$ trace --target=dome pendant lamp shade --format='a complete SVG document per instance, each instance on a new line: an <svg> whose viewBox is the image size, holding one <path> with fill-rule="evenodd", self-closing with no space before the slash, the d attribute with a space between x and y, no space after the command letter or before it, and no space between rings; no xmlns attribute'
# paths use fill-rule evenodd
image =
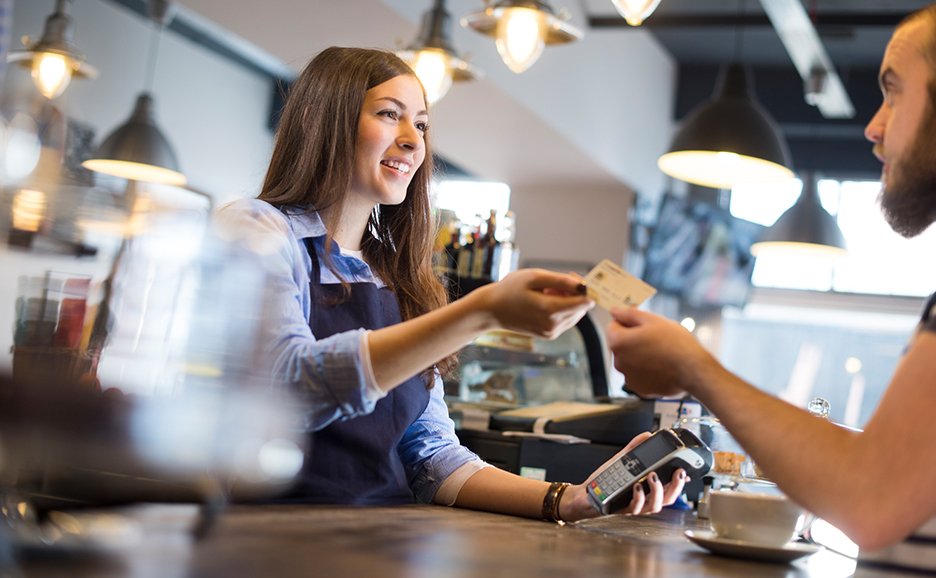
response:
<svg viewBox="0 0 936 578"><path fill-rule="evenodd" d="M429 104L434 104L446 94L454 81L475 80L481 76L480 71L473 65L458 56L451 44L451 17L445 9L444 0L435 0L435 6L423 16L421 33L414 43L396 54L412 67L426 91Z"/></svg>
<svg viewBox="0 0 936 578"><path fill-rule="evenodd" d="M613 4L621 16L624 17L628 24L632 26L640 26L644 20L649 17L659 4L661 0L612 0Z"/></svg>
<svg viewBox="0 0 936 578"><path fill-rule="evenodd" d="M534 64L541 54L545 45L565 43L581 40L584 36L581 30L567 22L568 15L564 12L557 16L549 5L539 0L503 0L480 11L467 14L461 20L462 26L494 38L498 52L510 71L520 74Z"/></svg>
<svg viewBox="0 0 936 578"><path fill-rule="evenodd" d="M27 50L12 51L7 54L7 61L31 70L34 82L41 93L48 99L54 99L61 95L69 84L72 77L94 79L98 74L98 70L84 62L84 55L71 43L74 33L73 20L67 13L67 4L72 0L57 0L55 12L47 18L42 37L33 44L27 37L23 40Z"/></svg>
<svg viewBox="0 0 936 578"><path fill-rule="evenodd" d="M658 166L664 173L678 179L703 186L730 189L735 183L762 183L775 182L793 178L789 150L776 124L766 111L754 99L750 78L742 64L732 64L722 69L713 98L690 112L683 126L674 139L669 152L658 159Z"/></svg>
<svg viewBox="0 0 936 578"><path fill-rule="evenodd" d="M822 206L817 192L816 179L811 175L803 175L803 190L797 202L780 217L765 233L760 241L751 246L751 253L756 257L767 252L801 256L837 258L847 257L847 247L845 239L835 219Z"/></svg>
<svg viewBox="0 0 936 578"><path fill-rule="evenodd" d="M183 187L187 182L186 177L180 173L175 155L167 140L156 126L153 115L153 100L151 94L143 92L139 95L133 112L129 120L119 127L104 140L96 152L93 158L83 162L82 166L91 170L136 181L158 182Z"/></svg>

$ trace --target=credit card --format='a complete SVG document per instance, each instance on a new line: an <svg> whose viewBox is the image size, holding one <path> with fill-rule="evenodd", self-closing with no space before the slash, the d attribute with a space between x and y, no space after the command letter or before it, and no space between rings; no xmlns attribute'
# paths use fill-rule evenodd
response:
<svg viewBox="0 0 936 578"><path fill-rule="evenodd" d="M587 287L587 296L600 306L610 311L614 307L637 307L647 299L656 293L656 289L643 281L629 274L622 268L606 258L587 274L583 280Z"/></svg>

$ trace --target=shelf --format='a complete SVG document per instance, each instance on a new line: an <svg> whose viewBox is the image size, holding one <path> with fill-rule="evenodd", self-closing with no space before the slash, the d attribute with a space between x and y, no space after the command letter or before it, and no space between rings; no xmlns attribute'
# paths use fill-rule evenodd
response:
<svg viewBox="0 0 936 578"><path fill-rule="evenodd" d="M549 367L576 368L579 364L575 355L571 353L561 356L486 346L468 345L458 353L460 363L465 364L472 362L477 362L485 366L511 365L533 367Z"/></svg>

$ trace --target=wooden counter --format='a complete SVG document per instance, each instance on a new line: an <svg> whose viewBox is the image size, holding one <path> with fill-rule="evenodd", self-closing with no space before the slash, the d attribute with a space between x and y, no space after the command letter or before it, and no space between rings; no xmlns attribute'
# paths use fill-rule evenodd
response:
<svg viewBox="0 0 936 578"><path fill-rule="evenodd" d="M104 556L30 557L20 563L26 578L130 577L135 578L216 577L220 578L316 576L342 578L499 577L522 578L565 577L775 577L844 578L854 573L855 562L827 551L787 565L740 560L712 555L685 539L683 531L709 527L689 513L666 511L656 516L603 518L561 527L552 523L436 506L364 507L300 506L239 506L228 509L205 540L195 542L187 532L196 519L195 507L152 505L124 510L139 522L144 535L137 545Z"/></svg>

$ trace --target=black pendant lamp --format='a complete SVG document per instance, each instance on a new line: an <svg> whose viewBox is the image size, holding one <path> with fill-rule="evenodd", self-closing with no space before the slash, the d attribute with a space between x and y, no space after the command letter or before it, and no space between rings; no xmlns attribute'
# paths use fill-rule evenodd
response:
<svg viewBox="0 0 936 578"><path fill-rule="evenodd" d="M166 138L156 125L153 112L153 99L149 87L138 96L133 112L128 121L119 127L104 140L92 158L83 162L82 166L91 170L132 180L154 182L178 186L185 186L188 179L180 172L176 157ZM146 86L152 87L155 70L155 60L162 28L171 20L170 12L171 4L165 0L149 0L149 16L155 24L148 57Z"/></svg>
<svg viewBox="0 0 936 578"><path fill-rule="evenodd" d="M445 9L445 0L435 0L434 7L423 16L421 32L415 42L397 54L412 67L425 88L429 104L435 103L445 95L454 81L462 81L475 80L481 76L480 70L472 64L458 56L451 43L451 16Z"/></svg>
<svg viewBox="0 0 936 578"><path fill-rule="evenodd" d="M677 179L704 186L730 189L735 183L769 183L793 178L788 147L775 122L763 107L756 102L750 76L744 66L737 63L722 67L712 99L700 105L689 114L682 128L674 139L668 153L660 157L657 164L663 172Z"/></svg>
<svg viewBox="0 0 936 578"><path fill-rule="evenodd" d="M186 177L179 171L177 159L168 141L156 125L153 114L153 99L150 93L144 91L138 97L133 111L129 119L106 138L95 153L94 158L81 163L87 169L136 181L158 182L183 187L187 181Z"/></svg>
<svg viewBox="0 0 936 578"><path fill-rule="evenodd" d="M751 253L756 257L768 252L800 256L839 258L847 256L847 247L845 239L835 219L822 207L818 194L816 177L811 173L802 174L803 188L799 199L764 234L760 241L751 246Z"/></svg>

